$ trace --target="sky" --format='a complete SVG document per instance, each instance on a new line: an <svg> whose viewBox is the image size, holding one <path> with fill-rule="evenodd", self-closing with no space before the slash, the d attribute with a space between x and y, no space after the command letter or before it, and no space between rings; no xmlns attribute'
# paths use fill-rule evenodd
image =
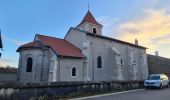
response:
<svg viewBox="0 0 170 100"><path fill-rule="evenodd" d="M86 13L88 9L88 1L90 5L90 10L98 21L103 25L103 35L133 43L135 39L138 39L140 45L147 47L147 54L154 54L155 51L159 51L159 55L165 57L170 58L170 5L170 0L0 0L0 27L3 40L4 51L0 51L2 53L2 57L0 60L0 65L5 66L9 65L13 67L18 67L19 53L15 51L21 45L33 41L35 34L41 34L61 38L65 36L70 27L74 27L79 24Z"/></svg>

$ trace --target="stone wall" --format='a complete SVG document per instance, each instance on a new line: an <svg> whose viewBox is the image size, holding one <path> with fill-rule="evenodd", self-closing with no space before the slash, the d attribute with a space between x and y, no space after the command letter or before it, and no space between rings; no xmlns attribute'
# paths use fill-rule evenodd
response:
<svg viewBox="0 0 170 100"><path fill-rule="evenodd" d="M84 77L83 79L84 75L83 76L84 72L83 65L83 60L81 59L67 58L60 58L58 62L60 67L59 70L60 68L59 75L59 80L57 80L61 82L64 81L84 81ZM72 68L75 67L76 69L76 76L72 76Z"/></svg>
<svg viewBox="0 0 170 100"><path fill-rule="evenodd" d="M107 92L117 90L126 90L130 88L142 88L143 86L143 82L141 81L130 81L132 82L125 81L127 82L119 81L115 82L111 81L104 81L102 82L71 82L45 83L26 83L4 82L0 82L0 100L30 100L30 98L33 98L37 100L38 98L46 96L51 98L52 99L57 99L64 96L76 95L83 94L90 94Z"/></svg>
<svg viewBox="0 0 170 100"><path fill-rule="evenodd" d="M147 55L148 64L148 68L149 74L165 74L169 76L170 79L170 59L168 58L166 58L158 56L151 55Z"/></svg>
<svg viewBox="0 0 170 100"><path fill-rule="evenodd" d="M47 82L48 80L48 75L49 75L48 73L50 64L49 66L49 49L47 48L40 49L34 48L36 49L32 48L34 49L26 49L22 51L20 51L19 63L18 72L18 77L19 81L26 82ZM26 72L27 64L27 60L29 57L32 58L33 61L32 66L32 71L30 72Z"/></svg>
<svg viewBox="0 0 170 100"><path fill-rule="evenodd" d="M86 60L84 64L85 66L85 79L89 81L98 81L103 80L101 81L114 80L123 80L121 79L128 80L143 80L147 78L148 74L148 69L146 55L146 50L135 46L127 45L127 44L112 40L113 39L107 38L107 39L103 37L99 36L95 36L91 35L84 31L80 30L76 28L71 28L65 38L65 39L73 44L79 48L82 49L83 54L85 55L87 60ZM115 56L110 54L111 53L110 50L111 47L113 47L121 54L119 58L121 59L117 59L117 61L113 59ZM102 60L102 68L97 68L97 60L98 56L101 56ZM116 63L119 62L120 63L121 61L122 59L122 65L121 69L118 64L116 66ZM129 59L129 57L133 58L133 61ZM117 73L118 72L122 73L122 78L121 75ZM130 52L128 51L133 51L130 56ZM130 49L132 50L128 50L128 48ZM111 55L112 57L112 58L110 57ZM135 63L135 64L132 63L136 62Z"/></svg>

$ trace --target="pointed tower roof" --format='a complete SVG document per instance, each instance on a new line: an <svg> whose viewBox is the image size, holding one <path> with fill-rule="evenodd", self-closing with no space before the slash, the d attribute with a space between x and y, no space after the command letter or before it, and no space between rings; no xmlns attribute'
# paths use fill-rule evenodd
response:
<svg viewBox="0 0 170 100"><path fill-rule="evenodd" d="M81 22L78 26L84 24L82 23L88 22L96 25L103 26L101 24L97 22L91 12L90 13L89 9L85 16Z"/></svg>

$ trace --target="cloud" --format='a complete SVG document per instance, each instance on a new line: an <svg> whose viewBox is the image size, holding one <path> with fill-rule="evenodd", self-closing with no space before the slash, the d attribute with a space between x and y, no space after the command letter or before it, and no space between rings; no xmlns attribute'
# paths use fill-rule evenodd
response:
<svg viewBox="0 0 170 100"><path fill-rule="evenodd" d="M5 37L7 38L4 39L11 43L18 46L22 45L26 43L28 43L28 41L21 41L9 38Z"/></svg>
<svg viewBox="0 0 170 100"><path fill-rule="evenodd" d="M139 40L139 44L148 48L147 53L152 54L154 54L155 51L159 51L161 56L168 57L170 58L170 52L169 54L170 48L170 11L169 13L168 9L146 9L138 16L133 17L135 18L130 18L126 20L122 20L117 18L112 18L107 16L98 18L99 22L103 24L104 27L103 30L104 35L110 36L114 38L115 38L129 42L134 43L135 38L137 38ZM159 1L160 0L155 0L155 3Z"/></svg>
<svg viewBox="0 0 170 100"><path fill-rule="evenodd" d="M151 40L156 44L161 45L166 45L170 44L170 33L161 37L158 37Z"/></svg>
<svg viewBox="0 0 170 100"><path fill-rule="evenodd" d="M125 41L131 42L133 43L135 38L137 38L139 41L140 45L142 45L148 47L148 53L152 53L157 50L160 51L160 52L163 56L170 57L170 53L164 51L170 50L170 47L167 45L170 45L170 14L164 9L160 9L162 10L148 10L142 15L144 16L138 16L138 17L133 19L126 22L122 22L120 25L119 23L118 27L114 30L118 33L116 34L109 34L112 36L118 36L116 37Z"/></svg>
<svg viewBox="0 0 170 100"><path fill-rule="evenodd" d="M113 30L114 25L116 25L116 23L120 20L117 18L112 18L108 16L102 16L98 18L97 19L97 20L100 24L101 22L104 27L103 30L105 35L110 35L108 34L112 33L112 28Z"/></svg>
<svg viewBox="0 0 170 100"><path fill-rule="evenodd" d="M11 63L17 62L14 60L5 58L1 58L0 61L0 67L5 67L9 65L11 65Z"/></svg>

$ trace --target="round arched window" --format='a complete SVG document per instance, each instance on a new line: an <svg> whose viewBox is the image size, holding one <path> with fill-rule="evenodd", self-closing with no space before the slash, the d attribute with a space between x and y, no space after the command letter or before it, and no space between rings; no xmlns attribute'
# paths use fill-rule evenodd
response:
<svg viewBox="0 0 170 100"><path fill-rule="evenodd" d="M93 28L93 33L96 34L97 32L96 28Z"/></svg>
<svg viewBox="0 0 170 100"><path fill-rule="evenodd" d="M32 72L32 69L33 61L31 57L28 57L27 60L26 72Z"/></svg>
<svg viewBox="0 0 170 100"><path fill-rule="evenodd" d="M97 68L102 68L102 60L101 56L98 56L97 61Z"/></svg>
<svg viewBox="0 0 170 100"><path fill-rule="evenodd" d="M72 70L72 76L76 76L76 67L73 67Z"/></svg>

